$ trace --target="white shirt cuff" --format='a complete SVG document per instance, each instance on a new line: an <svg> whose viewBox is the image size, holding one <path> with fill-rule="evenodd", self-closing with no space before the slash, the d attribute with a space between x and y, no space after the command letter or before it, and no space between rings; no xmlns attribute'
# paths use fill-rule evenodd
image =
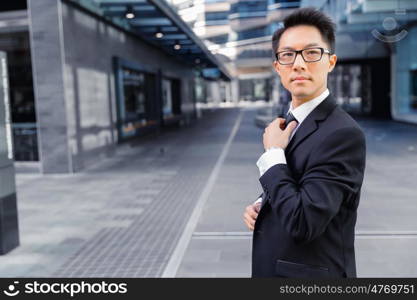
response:
<svg viewBox="0 0 417 300"><path fill-rule="evenodd" d="M262 197L260 197L252 204L258 204L256 203L262 202Z"/></svg>
<svg viewBox="0 0 417 300"><path fill-rule="evenodd" d="M259 168L260 176L262 176L268 169L277 164L287 164L284 150L280 148L271 148L273 149L269 149L261 155L256 164Z"/></svg>

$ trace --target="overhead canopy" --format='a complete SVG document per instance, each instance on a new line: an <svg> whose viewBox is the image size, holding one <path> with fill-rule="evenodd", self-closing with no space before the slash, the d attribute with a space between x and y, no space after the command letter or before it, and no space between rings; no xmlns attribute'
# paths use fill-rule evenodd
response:
<svg viewBox="0 0 417 300"><path fill-rule="evenodd" d="M163 0L69 0L70 2L77 3L85 8L93 11L119 26L121 26L137 35L148 42L183 61L183 62L201 69L217 69L219 72L202 72L203 76L206 74L215 74L216 78L220 78L224 80L230 80L230 75L222 64L207 48L202 41L172 8L172 7ZM209 75L208 78L214 78Z"/></svg>

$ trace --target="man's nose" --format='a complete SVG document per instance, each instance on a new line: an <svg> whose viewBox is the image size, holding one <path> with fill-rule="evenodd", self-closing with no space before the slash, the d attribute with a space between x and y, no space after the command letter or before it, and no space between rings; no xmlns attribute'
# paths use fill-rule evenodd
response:
<svg viewBox="0 0 417 300"><path fill-rule="evenodd" d="M293 69L304 69L306 68L306 64L301 54L302 53L298 53L298 55L297 55L293 64Z"/></svg>

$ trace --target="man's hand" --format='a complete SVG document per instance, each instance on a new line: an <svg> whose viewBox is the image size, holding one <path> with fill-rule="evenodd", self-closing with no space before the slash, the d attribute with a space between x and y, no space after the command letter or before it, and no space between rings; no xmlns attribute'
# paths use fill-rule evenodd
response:
<svg viewBox="0 0 417 300"><path fill-rule="evenodd" d="M291 134L296 127L298 122L294 121L290 122L284 130L285 123L285 119L281 118L277 118L272 122L269 125L265 130L263 135L263 139L264 149L266 150L272 147L277 147L285 150L289 142L289 137L290 139Z"/></svg>
<svg viewBox="0 0 417 300"><path fill-rule="evenodd" d="M256 203L250 205L246 207L244 215L243 214L245 224L246 224L249 229L249 230L253 231L254 229L255 222L257 218L260 208L261 204L260 202L256 202Z"/></svg>

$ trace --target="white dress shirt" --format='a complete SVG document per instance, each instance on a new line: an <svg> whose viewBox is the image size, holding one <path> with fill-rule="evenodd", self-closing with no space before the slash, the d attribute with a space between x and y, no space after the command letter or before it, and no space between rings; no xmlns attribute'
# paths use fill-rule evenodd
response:
<svg viewBox="0 0 417 300"><path fill-rule="evenodd" d="M301 124L306 118L322 101L326 99L329 94L329 90L327 89L321 94L315 98L306 102L294 109L291 102L289 112L288 110L287 115L290 111L296 119L298 124L290 136L290 141ZM284 149L280 148L273 148L267 150L261 155L256 164L259 168L260 176L262 176L268 169L277 164L287 164ZM260 197L256 202L263 200Z"/></svg>

